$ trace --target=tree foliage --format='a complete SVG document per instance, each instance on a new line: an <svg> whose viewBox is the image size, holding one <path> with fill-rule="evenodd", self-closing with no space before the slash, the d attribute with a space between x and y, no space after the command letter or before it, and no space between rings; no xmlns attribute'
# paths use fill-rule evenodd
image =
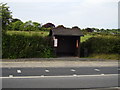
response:
<svg viewBox="0 0 120 90"><path fill-rule="evenodd" d="M55 26L55 25L51 23L47 23L45 24L41 27L48 28L54 28Z"/></svg>
<svg viewBox="0 0 120 90"><path fill-rule="evenodd" d="M67 28L63 25L59 25L55 28Z"/></svg>
<svg viewBox="0 0 120 90"><path fill-rule="evenodd" d="M12 13L9 9L9 8L5 2L5 4L1 3L0 4L0 19L2 19L2 28L4 31L8 29L8 25L9 25L12 19L12 17L11 13Z"/></svg>
<svg viewBox="0 0 120 90"><path fill-rule="evenodd" d="M20 30L20 26L24 23L21 21L15 21L17 22L13 22L12 25L12 30L16 30L19 31Z"/></svg>
<svg viewBox="0 0 120 90"><path fill-rule="evenodd" d="M17 21L21 21L22 22L21 20L17 18L13 18L12 21L12 23Z"/></svg>
<svg viewBox="0 0 120 90"><path fill-rule="evenodd" d="M33 22L30 20L26 22L21 25L21 30L28 31L33 31L40 30L41 26L41 24L37 22Z"/></svg>

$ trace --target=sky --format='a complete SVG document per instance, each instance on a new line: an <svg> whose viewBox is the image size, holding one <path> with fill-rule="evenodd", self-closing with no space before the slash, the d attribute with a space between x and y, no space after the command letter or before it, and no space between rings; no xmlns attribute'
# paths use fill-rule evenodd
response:
<svg viewBox="0 0 120 90"><path fill-rule="evenodd" d="M86 27L94 28L92 27L102 29L102 28L107 29L111 29L118 28L118 1L120 0L1 0L1 2L5 3L9 6L13 16L13 18L18 18L25 22L29 20L35 21L41 23L42 25L49 22L55 24L56 26L59 25L63 25L66 27L70 27L77 26L81 28L88 28Z"/></svg>

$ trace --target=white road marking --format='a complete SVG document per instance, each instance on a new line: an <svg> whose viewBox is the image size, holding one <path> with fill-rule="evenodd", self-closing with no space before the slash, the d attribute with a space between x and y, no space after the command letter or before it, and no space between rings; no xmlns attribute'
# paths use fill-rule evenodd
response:
<svg viewBox="0 0 120 90"><path fill-rule="evenodd" d="M46 76L42 75L40 76L26 76L14 77L16 76L12 77L0 77L1 78L7 78L5 79L9 78L7 79L12 78L40 78L44 77L45 78L57 78L64 77L62 78L67 77L75 77L72 75L60 76ZM77 75L77 76L74 74L76 77L96 77L101 76L99 77L104 76L104 77L107 76L118 76L118 74L110 74L100 75L96 74L98 75Z"/></svg>
<svg viewBox="0 0 120 90"><path fill-rule="evenodd" d="M9 78L13 78L13 75L9 75Z"/></svg>
<svg viewBox="0 0 120 90"><path fill-rule="evenodd" d="M73 76L78 76L75 74L73 74Z"/></svg>
<svg viewBox="0 0 120 90"><path fill-rule="evenodd" d="M101 70L97 69L94 69L94 70L99 72Z"/></svg>
<svg viewBox="0 0 120 90"><path fill-rule="evenodd" d="M17 70L17 73L21 73L21 70Z"/></svg>
<svg viewBox="0 0 120 90"><path fill-rule="evenodd" d="M106 74L102 74L100 75L104 75Z"/></svg>
<svg viewBox="0 0 120 90"><path fill-rule="evenodd" d="M73 72L77 71L75 69L71 69L72 73Z"/></svg>
<svg viewBox="0 0 120 90"><path fill-rule="evenodd" d="M41 77L46 77L43 75L41 75Z"/></svg>
<svg viewBox="0 0 120 90"><path fill-rule="evenodd" d="M45 72L51 72L49 70L45 70Z"/></svg>

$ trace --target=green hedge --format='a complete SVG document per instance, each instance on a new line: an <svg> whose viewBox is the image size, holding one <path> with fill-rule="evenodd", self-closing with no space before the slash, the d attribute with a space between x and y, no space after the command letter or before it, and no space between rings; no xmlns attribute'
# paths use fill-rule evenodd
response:
<svg viewBox="0 0 120 90"><path fill-rule="evenodd" d="M109 36L101 35L103 36L99 36L90 38L81 44L81 55L84 56L88 56L92 54L98 54L102 53L107 54L113 54L111 53L116 54L120 54L120 36L111 36L107 35Z"/></svg>
<svg viewBox="0 0 120 90"><path fill-rule="evenodd" d="M47 58L55 56L53 55L53 51L50 45L50 39L49 37L33 36L29 36L14 34L12 35L8 34L4 34L2 38L2 58L13 58L11 59L18 58L35 58L33 57L38 58Z"/></svg>

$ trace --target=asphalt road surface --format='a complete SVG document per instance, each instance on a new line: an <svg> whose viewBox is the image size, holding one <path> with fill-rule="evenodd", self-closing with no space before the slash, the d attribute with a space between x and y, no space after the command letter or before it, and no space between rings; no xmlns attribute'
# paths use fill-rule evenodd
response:
<svg viewBox="0 0 120 90"><path fill-rule="evenodd" d="M76 74L77 75L94 75L109 74L117 74L119 70L119 68L117 67L60 67L56 68L54 67L42 68L39 67L35 68L2 68L2 76L5 77L9 77L11 75L15 76L13 77L20 76L42 76L40 75L45 76L61 76L72 75Z"/></svg>
<svg viewBox="0 0 120 90"><path fill-rule="evenodd" d="M40 68L36 67L38 68L2 68L2 75L3 75L0 79L2 79L3 88L96 88L113 87L118 87L118 73L120 70L118 67L66 67L68 68L60 67L56 68L54 67Z"/></svg>

